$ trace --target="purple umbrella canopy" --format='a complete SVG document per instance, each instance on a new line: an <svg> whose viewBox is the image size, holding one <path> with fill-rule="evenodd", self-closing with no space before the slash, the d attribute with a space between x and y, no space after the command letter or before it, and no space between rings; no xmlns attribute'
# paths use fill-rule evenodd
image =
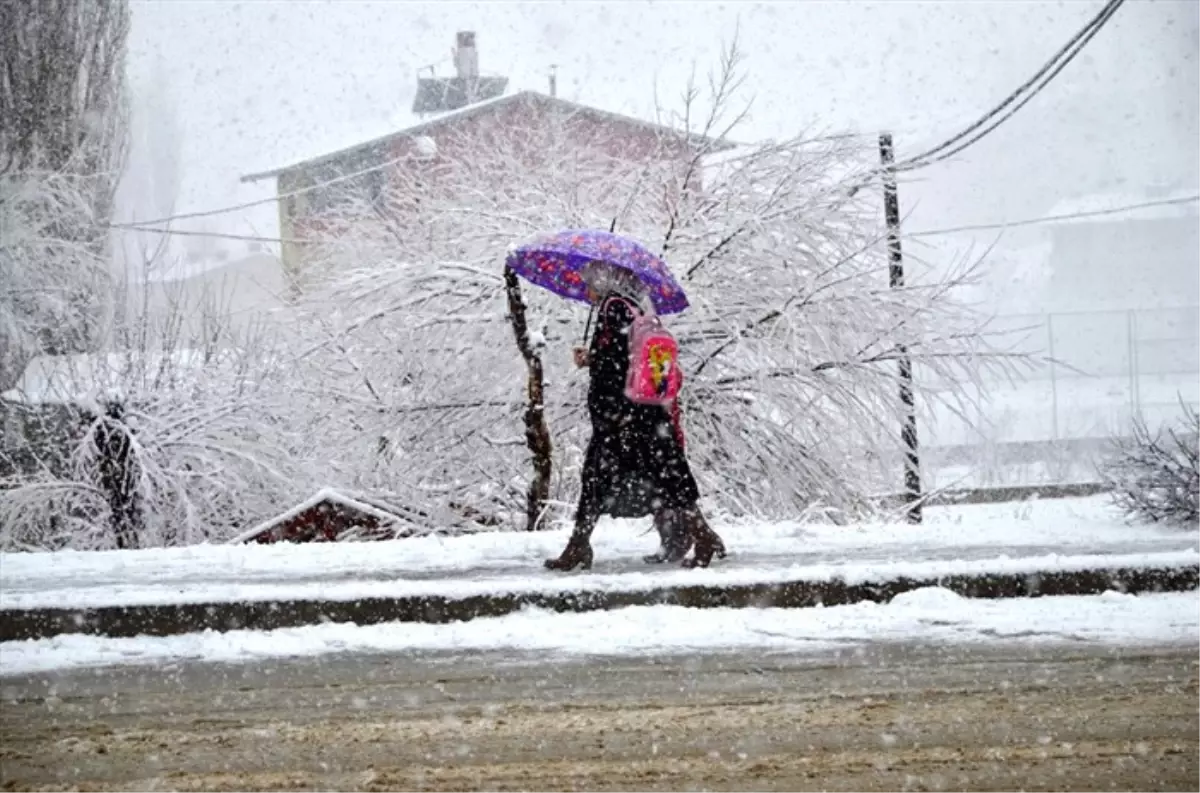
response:
<svg viewBox="0 0 1200 793"><path fill-rule="evenodd" d="M603 230L569 229L537 237L531 241L511 249L506 259L506 265L516 273L530 282L566 298L589 303L583 272L588 263L599 262L632 272L646 287L657 314L664 315L683 312L689 305L683 289L675 280L664 261L633 240Z"/></svg>

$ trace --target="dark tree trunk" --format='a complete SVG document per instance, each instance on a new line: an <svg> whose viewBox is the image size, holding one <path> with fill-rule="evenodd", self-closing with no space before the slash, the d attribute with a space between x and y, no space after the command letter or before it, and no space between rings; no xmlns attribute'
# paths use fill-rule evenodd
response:
<svg viewBox="0 0 1200 793"><path fill-rule="evenodd" d="M98 451L99 486L107 496L110 514L110 523L118 549L136 549L142 530L143 517L137 489L138 467L132 448L131 428L124 422L123 407L118 403L110 403L96 428L95 444Z"/></svg>
<svg viewBox="0 0 1200 793"><path fill-rule="evenodd" d="M527 531L537 530L544 513L549 494L552 471L552 444L544 412L544 384L543 365L540 357L534 350L530 341L526 317L526 309L517 275L511 269L505 267L505 278L508 307L508 318L513 328L517 346L528 368L526 407L524 415L526 443L533 456L534 473L530 482L527 500Z"/></svg>

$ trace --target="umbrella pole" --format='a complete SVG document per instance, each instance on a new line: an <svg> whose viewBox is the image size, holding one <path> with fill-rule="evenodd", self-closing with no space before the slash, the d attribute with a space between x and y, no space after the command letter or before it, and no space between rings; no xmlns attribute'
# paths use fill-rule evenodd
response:
<svg viewBox="0 0 1200 793"><path fill-rule="evenodd" d="M592 304L590 308L587 322L585 326L585 331L583 339L583 344L586 348L587 344L588 346L591 327L595 316L596 310L595 304Z"/></svg>

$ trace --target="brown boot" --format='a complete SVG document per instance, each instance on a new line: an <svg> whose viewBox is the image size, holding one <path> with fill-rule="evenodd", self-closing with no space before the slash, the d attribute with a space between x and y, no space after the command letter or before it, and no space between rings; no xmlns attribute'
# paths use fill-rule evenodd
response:
<svg viewBox="0 0 1200 793"><path fill-rule="evenodd" d="M545 560L544 564L547 569L566 572L573 570L578 567L584 570L590 570L593 562L593 550L590 545L588 538L577 535L573 535L559 558Z"/></svg>
<svg viewBox="0 0 1200 793"><path fill-rule="evenodd" d="M683 519L694 546L694 556L689 559L684 559L681 565L686 568L708 567L715 555L719 560L726 557L726 549L722 540L710 526L698 508L693 508L683 512Z"/></svg>

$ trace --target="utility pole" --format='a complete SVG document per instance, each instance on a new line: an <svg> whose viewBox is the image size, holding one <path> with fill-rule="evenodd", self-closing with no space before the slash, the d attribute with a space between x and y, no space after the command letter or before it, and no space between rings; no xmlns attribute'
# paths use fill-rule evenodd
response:
<svg viewBox="0 0 1200 793"><path fill-rule="evenodd" d="M922 520L922 496L912 368L907 346L902 344L897 346L899 357L900 400L903 412L901 438L904 449L904 499L907 506L907 521L918 525ZM904 278L900 231L900 216L892 134L885 132L880 134L879 143L883 175L885 219L888 229L889 271L889 288L894 289L904 288Z"/></svg>

